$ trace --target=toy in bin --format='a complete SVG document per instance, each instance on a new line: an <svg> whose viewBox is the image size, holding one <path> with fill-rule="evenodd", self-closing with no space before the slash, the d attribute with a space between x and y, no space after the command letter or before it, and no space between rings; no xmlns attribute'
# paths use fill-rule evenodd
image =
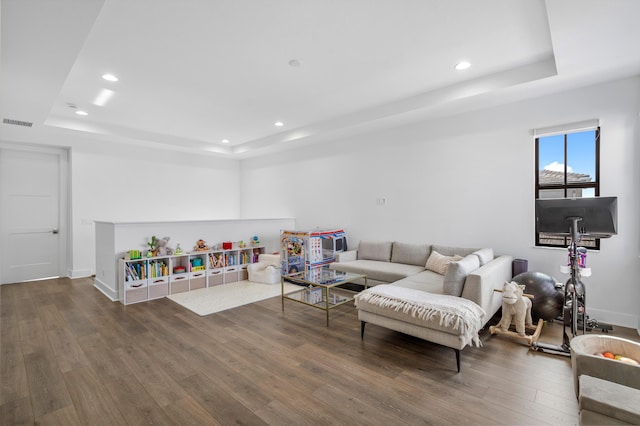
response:
<svg viewBox="0 0 640 426"><path fill-rule="evenodd" d="M173 269L173 273L176 274L185 273L186 271L186 267L184 266L175 266Z"/></svg>

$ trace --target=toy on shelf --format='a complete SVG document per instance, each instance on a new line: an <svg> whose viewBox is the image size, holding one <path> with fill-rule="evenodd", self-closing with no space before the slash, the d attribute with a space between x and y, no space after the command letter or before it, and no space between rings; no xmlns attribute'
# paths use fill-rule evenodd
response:
<svg viewBox="0 0 640 426"><path fill-rule="evenodd" d="M202 271L206 269L206 267L203 263L203 259L198 257L191 259L190 260L190 271L193 272Z"/></svg>
<svg viewBox="0 0 640 426"><path fill-rule="evenodd" d="M259 245L260 243L260 241L257 235L252 237L251 244L255 246L255 245Z"/></svg>
<svg viewBox="0 0 640 426"><path fill-rule="evenodd" d="M158 256L162 256L169 255L173 254L173 250L169 247L168 246L168 242L170 239L170 237L165 237L161 239L156 239L157 253Z"/></svg>
<svg viewBox="0 0 640 426"><path fill-rule="evenodd" d="M129 250L129 260L134 260L143 258L142 257L142 252L139 250L137 250L133 249L135 250Z"/></svg>
<svg viewBox="0 0 640 426"><path fill-rule="evenodd" d="M180 243L178 243L174 252L175 255L182 255L183 253L183 251L180 245Z"/></svg>
<svg viewBox="0 0 640 426"><path fill-rule="evenodd" d="M199 239L196 243L195 248L194 246L194 251L198 252L201 251L208 251L209 249L208 245L207 245L203 239Z"/></svg>
<svg viewBox="0 0 640 426"><path fill-rule="evenodd" d="M147 252L147 257L153 257L157 255L157 247L158 249L157 241L158 241L155 235L151 237L151 239L147 244L149 248Z"/></svg>
<svg viewBox="0 0 640 426"><path fill-rule="evenodd" d="M244 248L246 247L246 243L242 240L238 241L238 247L240 248Z"/></svg>

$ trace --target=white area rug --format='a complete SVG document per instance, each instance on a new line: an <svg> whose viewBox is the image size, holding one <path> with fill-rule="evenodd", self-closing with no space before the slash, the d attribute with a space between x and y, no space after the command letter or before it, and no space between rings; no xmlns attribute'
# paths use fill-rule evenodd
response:
<svg viewBox="0 0 640 426"><path fill-rule="evenodd" d="M248 281L240 281L232 283L170 295L169 294L168 298L197 314L201 316L207 315L277 296L281 296L281 284L268 284L256 283ZM285 294L300 289L301 287L285 282Z"/></svg>

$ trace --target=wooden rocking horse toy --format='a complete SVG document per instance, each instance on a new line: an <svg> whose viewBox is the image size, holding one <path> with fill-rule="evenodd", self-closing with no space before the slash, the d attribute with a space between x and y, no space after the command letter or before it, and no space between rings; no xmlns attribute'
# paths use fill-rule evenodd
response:
<svg viewBox="0 0 640 426"><path fill-rule="evenodd" d="M531 300L534 296L524 293L525 286L514 282L505 282L502 290L493 290L498 292L502 292L502 317L497 326L490 326L490 334L503 334L524 341L530 345L538 339L543 325L543 320L539 319L538 324L534 325L532 321L531 310L532 304ZM526 334L527 329L531 330L534 332L529 335ZM513 324L516 332L509 330Z"/></svg>

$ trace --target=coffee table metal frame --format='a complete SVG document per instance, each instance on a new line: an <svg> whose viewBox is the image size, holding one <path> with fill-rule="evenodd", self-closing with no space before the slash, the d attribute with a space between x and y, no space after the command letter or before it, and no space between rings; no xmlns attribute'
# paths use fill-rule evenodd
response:
<svg viewBox="0 0 640 426"><path fill-rule="evenodd" d="M353 282L357 280L364 279L364 289L368 289L368 283L366 275L348 273L326 269L326 271L331 273L332 278L326 279L311 279L302 272L281 276L282 310L284 312L285 299L291 300L305 305L326 311L326 325L329 326L329 311L353 300L355 295L360 291L339 287L345 284ZM315 288L320 288L322 291L322 300L317 303L312 303L304 300L304 294ZM285 294L284 287L285 281L304 286L299 290ZM340 300L335 300L331 303L332 294L340 296Z"/></svg>

